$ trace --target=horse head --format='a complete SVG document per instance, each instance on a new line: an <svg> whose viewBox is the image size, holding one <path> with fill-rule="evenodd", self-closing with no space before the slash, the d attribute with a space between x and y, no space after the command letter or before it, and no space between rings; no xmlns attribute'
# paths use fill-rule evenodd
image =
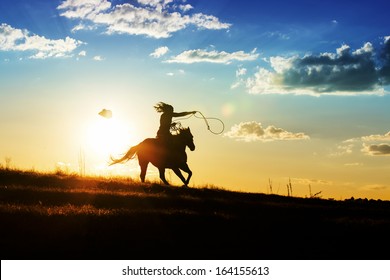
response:
<svg viewBox="0 0 390 280"><path fill-rule="evenodd" d="M195 145L193 140L193 136L190 130L190 128L181 128L178 135L179 135L185 145L188 146L191 151L194 151L195 149Z"/></svg>

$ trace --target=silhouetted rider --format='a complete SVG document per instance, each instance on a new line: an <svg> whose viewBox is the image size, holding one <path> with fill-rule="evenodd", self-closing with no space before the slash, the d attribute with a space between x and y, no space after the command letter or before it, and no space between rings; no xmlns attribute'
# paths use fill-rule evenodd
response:
<svg viewBox="0 0 390 280"><path fill-rule="evenodd" d="M167 139L168 141L172 135L170 131L171 126L173 117L181 117L196 113L196 111L182 112L174 112L174 108L170 105L163 102L159 102L153 107L155 108L157 112L161 113L162 112L160 119L160 124L156 137L157 138L161 140L166 143Z"/></svg>

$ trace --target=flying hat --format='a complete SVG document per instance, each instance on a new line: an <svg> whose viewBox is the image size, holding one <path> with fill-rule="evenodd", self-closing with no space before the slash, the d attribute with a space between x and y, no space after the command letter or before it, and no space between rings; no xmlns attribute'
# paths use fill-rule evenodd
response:
<svg viewBox="0 0 390 280"><path fill-rule="evenodd" d="M103 117L108 119L112 117L112 112L111 110L103 109L98 113L98 114Z"/></svg>

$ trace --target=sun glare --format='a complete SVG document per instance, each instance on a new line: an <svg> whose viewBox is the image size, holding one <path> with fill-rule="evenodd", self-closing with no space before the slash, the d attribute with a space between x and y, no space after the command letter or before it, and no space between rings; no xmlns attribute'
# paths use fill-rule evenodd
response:
<svg viewBox="0 0 390 280"><path fill-rule="evenodd" d="M115 156L123 153L132 145L135 138L134 135L134 130L131 124L126 124L114 118L107 118L97 117L88 125L84 147L85 152L89 154L88 158L94 162L88 162L88 164L95 172L100 173L108 170L109 168L107 163L111 155Z"/></svg>

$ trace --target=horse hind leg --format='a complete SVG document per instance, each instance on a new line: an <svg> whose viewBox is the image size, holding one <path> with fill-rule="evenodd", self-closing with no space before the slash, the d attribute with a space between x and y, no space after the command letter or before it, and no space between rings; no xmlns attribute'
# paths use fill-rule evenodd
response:
<svg viewBox="0 0 390 280"><path fill-rule="evenodd" d="M158 168L159 170L159 174L160 178L163 182L165 185L170 185L166 179L165 176L165 168Z"/></svg>
<svg viewBox="0 0 390 280"><path fill-rule="evenodd" d="M147 161L139 161L139 165L141 169L140 178L142 183L146 182L145 181L146 174L148 163Z"/></svg>

